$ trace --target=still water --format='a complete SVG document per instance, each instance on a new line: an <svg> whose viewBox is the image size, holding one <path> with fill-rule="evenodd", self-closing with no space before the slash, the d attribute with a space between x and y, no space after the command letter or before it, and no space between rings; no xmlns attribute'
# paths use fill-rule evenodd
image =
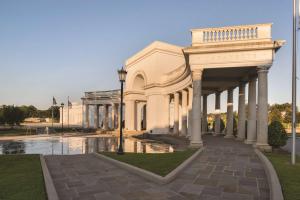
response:
<svg viewBox="0 0 300 200"><path fill-rule="evenodd" d="M111 152L116 152L118 145L119 141L119 137L80 137L76 136L72 137L50 136L40 136L42 137L26 138L27 139L14 140L0 141L0 154L33 154L56 155L62 155L83 154L106 151ZM174 150L172 146L167 144L160 143L152 141L144 141L133 138L124 138L124 152L147 153L164 153L173 152Z"/></svg>

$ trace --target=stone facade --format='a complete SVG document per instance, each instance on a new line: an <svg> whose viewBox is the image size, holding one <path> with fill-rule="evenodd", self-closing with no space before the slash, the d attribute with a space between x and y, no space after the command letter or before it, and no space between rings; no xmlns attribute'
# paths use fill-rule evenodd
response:
<svg viewBox="0 0 300 200"><path fill-rule="evenodd" d="M268 71L272 65L276 51L284 44L283 40L273 41L271 35L272 23L214 28L192 29L192 46L182 47L156 41L126 60L125 67L127 72L125 94L125 130L140 130L143 122L147 131L154 134L163 134L170 133L189 137L191 146L202 146L201 134L207 132L207 95L215 94L215 135L222 134L220 128L220 96L222 92L226 91L228 95L227 129L224 133L226 138L233 138L233 91L239 87L238 132L237 139L250 143L264 150L269 150L267 138L267 116L268 92L267 81ZM245 103L246 86L249 82L249 105L248 116L246 116ZM258 102L256 102L256 90L258 91ZM245 126L246 120L250 121L249 126ZM258 80L258 85L256 89L256 80ZM246 138L246 131L250 134Z"/></svg>
<svg viewBox="0 0 300 200"><path fill-rule="evenodd" d="M267 135L268 76L268 72L272 65L276 52L286 42L282 40L273 41L271 35L272 23L214 28L192 29L192 46L183 47L156 41L126 60L125 64L126 76L124 97L125 109L125 131L146 131L153 134L171 134L189 137L191 146L197 147L202 146L202 134L207 133L207 112L208 96L214 94L215 115L214 136L224 134L226 138L233 138L233 99L234 90L238 87L238 122L237 139L253 145L264 150L269 150ZM111 91L87 92L83 98L83 127L91 127L91 116L93 111L93 128L113 129L118 128L120 93L119 89ZM225 131L221 131L220 111L221 105L220 97L223 91L227 93L227 119ZM246 94L248 93L248 110L246 113ZM99 120L99 108L101 115L103 119ZM95 107L92 111L89 107ZM249 125L246 127L246 120Z"/></svg>

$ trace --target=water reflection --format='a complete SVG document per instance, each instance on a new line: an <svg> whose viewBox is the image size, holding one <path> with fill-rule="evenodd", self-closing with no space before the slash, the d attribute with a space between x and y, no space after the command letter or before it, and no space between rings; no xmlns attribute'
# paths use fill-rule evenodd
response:
<svg viewBox="0 0 300 200"><path fill-rule="evenodd" d="M106 151L111 152L116 152L119 142L119 137L65 137L53 136L51 137L37 137L18 140L0 141L0 154L33 154L56 155L83 154L97 152L102 152ZM165 153L174 151L173 147L170 145L155 142L151 141L144 141L133 138L124 138L124 152L147 153Z"/></svg>

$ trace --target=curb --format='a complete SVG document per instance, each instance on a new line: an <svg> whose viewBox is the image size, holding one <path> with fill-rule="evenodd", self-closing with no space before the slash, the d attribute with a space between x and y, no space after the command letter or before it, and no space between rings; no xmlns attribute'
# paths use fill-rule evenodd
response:
<svg viewBox="0 0 300 200"><path fill-rule="evenodd" d="M126 163L113 159L103 155L97 153L93 153L95 156L108 162L116 166L124 169L130 172L140 176L146 179L162 185L170 182L175 179L180 172L187 167L190 163L194 161L194 160L203 150L203 148L201 148L195 152L192 156L187 159L172 171L164 177L145 170Z"/></svg>
<svg viewBox="0 0 300 200"><path fill-rule="evenodd" d="M46 163L43 155L40 154L40 160L42 168L44 178L45 188L46 186L46 191L48 199L49 200L59 200L54 184Z"/></svg>
<svg viewBox="0 0 300 200"><path fill-rule="evenodd" d="M273 200L284 200L284 199L280 182L276 172L273 166L267 157L262 153L259 150L255 149L255 153L256 153L263 164L265 172L266 172L268 181L270 188L270 199Z"/></svg>

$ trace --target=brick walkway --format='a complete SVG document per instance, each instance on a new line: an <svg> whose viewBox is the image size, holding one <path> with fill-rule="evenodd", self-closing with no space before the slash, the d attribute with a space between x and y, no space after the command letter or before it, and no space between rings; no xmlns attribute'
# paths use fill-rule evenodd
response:
<svg viewBox="0 0 300 200"><path fill-rule="evenodd" d="M135 175L131 174L124 170L116 167L99 159L92 155L58 156L46 156L46 161L59 196L61 200L75 199L86 200L84 199L123 200L157 200L204 199L214 200L221 199L232 200L239 199L244 200L269 199L269 189L265 173L263 167L251 146L243 144L232 139L223 139L222 137L204 136L205 149L197 159L187 168L172 182L163 186L155 184Z"/></svg>

